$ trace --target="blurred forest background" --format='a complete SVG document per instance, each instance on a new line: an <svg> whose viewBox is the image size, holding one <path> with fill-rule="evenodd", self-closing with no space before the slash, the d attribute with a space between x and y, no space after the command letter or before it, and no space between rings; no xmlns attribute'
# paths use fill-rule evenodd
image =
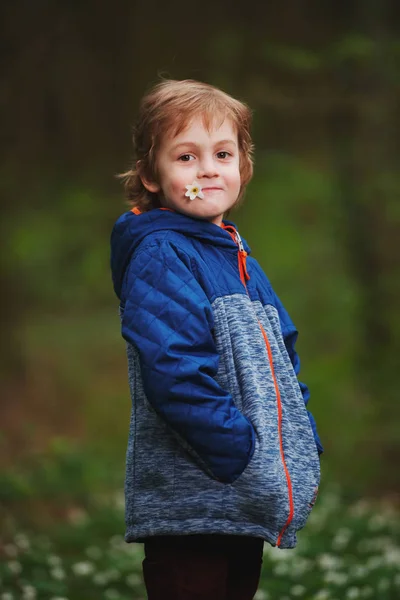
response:
<svg viewBox="0 0 400 600"><path fill-rule="evenodd" d="M109 266L109 238L113 222L125 209L122 186L114 176L131 165L131 129L141 95L161 76L179 79L192 78L210 82L248 103L254 111L255 174L242 207L231 215L284 302L300 332L298 349L302 362L301 377L311 389L310 408L316 418L325 451L322 461L323 482L338 483L348 497L389 497L398 502L400 488L399 399L398 387L400 338L398 249L400 210L400 3L396 0L277 0L227 4L216 0L186 5L175 0L55 1L3 0L0 7L1 55L1 126L2 266L1 407L1 497L9 518L28 520L64 514L54 498L60 494L66 507L90 491L122 488L130 407L124 342L120 336L117 298L113 294ZM28 500L36 507L29 515L23 508Z"/></svg>

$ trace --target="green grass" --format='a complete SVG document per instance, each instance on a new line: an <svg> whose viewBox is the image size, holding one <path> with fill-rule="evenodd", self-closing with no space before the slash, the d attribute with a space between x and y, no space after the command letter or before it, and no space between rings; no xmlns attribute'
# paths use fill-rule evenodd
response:
<svg viewBox="0 0 400 600"><path fill-rule="evenodd" d="M146 598L141 574L142 544L126 544L123 540L123 496L121 492L107 493L99 492L85 499L84 506L69 504L61 521L54 521L44 527L37 523L21 528L20 518L9 505L4 529L7 533L0 548L2 558L0 569L0 600L126 600ZM389 502L371 503L361 500L348 502L336 491L322 489L314 510L305 529L299 533L299 543L295 550L280 550L265 544L262 576L256 600L284 600L300 598L311 600L346 600L367 598L383 600L394 600L400 596L400 532L399 515Z"/></svg>

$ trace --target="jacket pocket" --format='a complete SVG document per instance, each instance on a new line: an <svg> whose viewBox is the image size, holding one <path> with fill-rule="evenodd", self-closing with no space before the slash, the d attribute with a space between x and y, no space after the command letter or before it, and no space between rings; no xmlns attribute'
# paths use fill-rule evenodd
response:
<svg viewBox="0 0 400 600"><path fill-rule="evenodd" d="M170 518L183 521L192 519L196 520L200 519L221 520L224 516L225 509L224 502L224 491L227 484L220 482L205 472L193 457L184 450L178 443L176 447L174 461L174 478L173 493L171 499L171 505Z"/></svg>
<svg viewBox="0 0 400 600"><path fill-rule="evenodd" d="M260 439L256 437L255 450L252 458L246 468L236 481L229 485L229 504L230 508L229 519L245 521L261 527L271 532L271 537L283 526L287 519L289 504L286 479L279 454L269 438Z"/></svg>

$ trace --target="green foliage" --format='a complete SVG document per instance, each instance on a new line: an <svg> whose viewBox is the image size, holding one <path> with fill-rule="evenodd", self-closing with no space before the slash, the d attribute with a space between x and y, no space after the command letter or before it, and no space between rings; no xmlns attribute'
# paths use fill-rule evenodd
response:
<svg viewBox="0 0 400 600"><path fill-rule="evenodd" d="M233 29L227 29L227 28L218 31L217 35L214 36L206 47L206 51L213 61L217 55L218 56L220 63L228 65L233 61L237 61L240 57L243 47L243 39L240 33L239 33Z"/></svg>
<svg viewBox="0 0 400 600"><path fill-rule="evenodd" d="M111 218L113 202L109 200L100 200L95 193L73 189L65 189L53 203L48 200L47 206L40 211L30 208L25 209L24 219L12 217L7 224L4 240L5 246L4 258L6 267L23 277L25 297L43 309L81 306L91 297L96 297L96 306L100 306L108 301L112 295L111 285L105 285L105 281L110 281L108 241L112 224Z"/></svg>
<svg viewBox="0 0 400 600"><path fill-rule="evenodd" d="M83 506L89 506L95 493L101 494L112 489L121 484L123 467L122 462L120 469L116 469L104 455L98 453L96 446L80 445L65 438L58 437L51 440L46 451L39 454L31 455L25 459L23 466L3 470L0 474L0 504L9 515L18 515L21 506L22 514L26 502L33 501L45 502L57 498L62 498L66 506L78 503Z"/></svg>
<svg viewBox="0 0 400 600"><path fill-rule="evenodd" d="M371 59L377 51L377 42L365 35L357 32L345 35L331 46L329 54L333 61L340 63L340 62L351 59Z"/></svg>
<svg viewBox="0 0 400 600"><path fill-rule="evenodd" d="M279 43L265 42L260 50L260 54L268 64L298 76L316 73L322 74L328 69L341 67L350 64L368 68L379 63L379 73L389 82L395 84L399 82L399 72L398 63L400 52L400 45L397 38L387 35L378 39L359 31L352 31L341 36L317 50L308 48L304 45L300 46Z"/></svg>
<svg viewBox="0 0 400 600"><path fill-rule="evenodd" d="M303 72L314 71L321 67L322 61L321 56L317 53L307 49L304 47L296 47L285 45L279 45L268 42L264 47L263 51L263 55L267 62L274 64L278 66L290 69L297 72Z"/></svg>

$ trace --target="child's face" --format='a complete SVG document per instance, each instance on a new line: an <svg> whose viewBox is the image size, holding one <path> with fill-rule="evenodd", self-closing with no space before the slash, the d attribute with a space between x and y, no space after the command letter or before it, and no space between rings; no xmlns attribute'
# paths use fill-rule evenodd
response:
<svg viewBox="0 0 400 600"><path fill-rule="evenodd" d="M235 204L240 191L239 151L237 135L230 120L226 119L220 127L216 126L207 131L203 123L202 116L190 122L187 127L176 136L165 136L156 157L159 181L155 183L142 180L148 190L159 194L162 206L167 207L192 217L204 219L219 225L222 221L223 214ZM200 184L204 198L197 197L193 200L186 196L187 187L195 181Z"/></svg>

